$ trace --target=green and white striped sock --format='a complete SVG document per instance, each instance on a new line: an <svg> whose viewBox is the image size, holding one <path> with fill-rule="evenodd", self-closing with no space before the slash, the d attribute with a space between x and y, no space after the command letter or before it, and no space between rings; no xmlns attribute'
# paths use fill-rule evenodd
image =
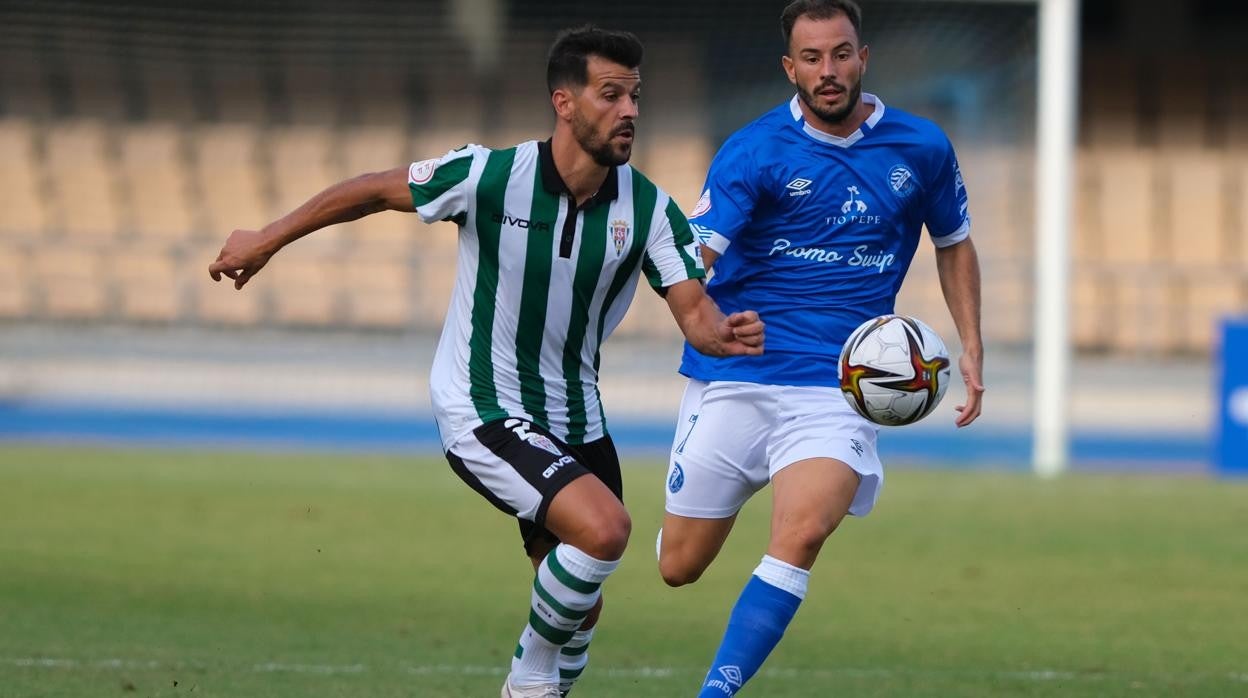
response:
<svg viewBox="0 0 1248 698"><path fill-rule="evenodd" d="M566 696L575 682L583 672L588 662L588 647L594 633L594 628L576 631L570 641L561 648L558 660L561 696Z"/></svg>
<svg viewBox="0 0 1248 698"><path fill-rule="evenodd" d="M543 560L535 575L528 623L521 635L512 662L511 681L514 686L542 685L560 683L559 660L561 648L569 643L600 595L601 584L618 567L619 561L598 560L567 544L560 544Z"/></svg>

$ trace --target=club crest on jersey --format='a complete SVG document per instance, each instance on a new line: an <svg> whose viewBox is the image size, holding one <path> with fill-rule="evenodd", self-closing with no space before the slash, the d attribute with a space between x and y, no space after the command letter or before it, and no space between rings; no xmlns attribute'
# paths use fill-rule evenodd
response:
<svg viewBox="0 0 1248 698"><path fill-rule="evenodd" d="M622 252L628 236L630 228L627 221L622 219L618 219L611 222L610 230L616 253L618 257Z"/></svg>
<svg viewBox="0 0 1248 698"><path fill-rule="evenodd" d="M673 463L673 467L668 479L668 488L670 492L674 494L679 492L682 488L684 483L684 476L682 466L678 463Z"/></svg>
<svg viewBox="0 0 1248 698"><path fill-rule="evenodd" d="M899 164L891 168L888 175L888 181L891 191L898 196L903 198L909 196L915 190L914 175L905 165Z"/></svg>
<svg viewBox="0 0 1248 698"><path fill-rule="evenodd" d="M788 183L785 188L789 190L789 197L805 196L810 194L814 191L809 188L814 181L801 177L797 177Z"/></svg>
<svg viewBox="0 0 1248 698"><path fill-rule="evenodd" d="M542 434L530 431L531 425L527 422L515 418L504 421L504 427L510 430L520 439L532 446L558 456L564 455L557 445L546 436Z"/></svg>
<svg viewBox="0 0 1248 698"><path fill-rule="evenodd" d="M711 194L709 189L705 190L692 211L689 216L690 219L696 218L710 211L712 206L711 203Z"/></svg>

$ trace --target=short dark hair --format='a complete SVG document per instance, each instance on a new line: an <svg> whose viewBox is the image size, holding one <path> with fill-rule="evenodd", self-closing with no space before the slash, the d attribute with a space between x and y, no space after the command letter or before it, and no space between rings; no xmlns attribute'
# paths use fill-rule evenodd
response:
<svg viewBox="0 0 1248 698"><path fill-rule="evenodd" d="M841 14L845 15L854 27L855 32L861 43L861 33L862 13L860 8L854 0L793 0L783 11L781 16L782 30L786 51L789 47L793 28L797 20L804 16L814 20L822 20L831 19Z"/></svg>
<svg viewBox="0 0 1248 698"><path fill-rule="evenodd" d="M592 25L586 25L560 31L549 51L547 65L547 78L548 88L552 94L556 89L568 85L583 87L588 83L587 65L589 56L596 55L631 69L639 67L643 57L643 46L639 39L631 32L605 30Z"/></svg>

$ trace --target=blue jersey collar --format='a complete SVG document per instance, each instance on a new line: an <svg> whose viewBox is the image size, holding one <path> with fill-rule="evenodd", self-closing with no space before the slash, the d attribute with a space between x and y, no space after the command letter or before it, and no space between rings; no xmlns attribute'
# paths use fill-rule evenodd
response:
<svg viewBox="0 0 1248 698"><path fill-rule="evenodd" d="M868 117L863 126L856 130L847 137L841 137L829 134L819 130L807 123L799 105L799 97L795 94L789 105L794 120L805 134L815 140L844 148L849 148L864 137L864 127L868 132L875 127L883 117L885 113L885 104L875 95L863 92L862 99L865 103L874 105L873 113Z"/></svg>

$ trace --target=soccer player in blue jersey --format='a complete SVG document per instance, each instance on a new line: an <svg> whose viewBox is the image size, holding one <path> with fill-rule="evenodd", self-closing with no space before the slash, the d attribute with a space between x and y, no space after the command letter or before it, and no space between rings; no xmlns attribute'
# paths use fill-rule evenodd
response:
<svg viewBox="0 0 1248 698"><path fill-rule="evenodd" d="M980 279L963 182L951 143L937 125L888 106L861 88L870 52L860 39L861 10L850 0L795 0L782 11L782 27L788 50L781 63L798 94L731 136L711 164L705 190L690 219L701 240L704 263L715 270L707 290L725 312L754 307L768 320L768 348L761 357L707 357L686 346L680 371L690 379L683 401L667 479L666 514L658 545L661 575L674 587L696 581L720 550L744 501L771 482L773 510L769 548L733 607L724 636L698 696L733 696L753 676L780 639L806 593L809 573L823 544L846 515L867 515L879 495L884 473L876 451L877 428L852 410L838 388L837 361L843 340L863 321L890 312L925 225L935 246L940 281L963 347L959 365L968 393L955 421L962 428L980 414L982 349L979 321Z"/></svg>

